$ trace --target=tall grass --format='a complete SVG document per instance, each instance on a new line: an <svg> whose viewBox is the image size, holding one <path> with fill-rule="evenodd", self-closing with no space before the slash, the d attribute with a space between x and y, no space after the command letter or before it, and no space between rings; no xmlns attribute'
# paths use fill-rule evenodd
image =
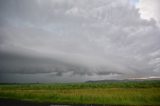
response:
<svg viewBox="0 0 160 106"><path fill-rule="evenodd" d="M22 100L26 100L40 102L47 102L65 104L113 104L132 105L160 105L160 81L144 81L142 82L112 82L106 83L108 82L102 83L85 83L55 84L15 84L9 85L11 84L6 84L0 85L0 98L8 98Z"/></svg>

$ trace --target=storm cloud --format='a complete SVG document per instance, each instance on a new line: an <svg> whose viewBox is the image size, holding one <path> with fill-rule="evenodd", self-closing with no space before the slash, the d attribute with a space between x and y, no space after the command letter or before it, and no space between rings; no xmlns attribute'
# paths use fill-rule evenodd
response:
<svg viewBox="0 0 160 106"><path fill-rule="evenodd" d="M127 78L160 76L160 30L158 18L159 14L155 12L157 17L148 18L148 19L142 17L142 12L145 9L138 8L129 0L1 0L0 3L0 78L0 82L33 82L37 81L46 82L81 81L103 79L123 79ZM160 8L159 4L154 8ZM139 3L145 2L143 0Z"/></svg>

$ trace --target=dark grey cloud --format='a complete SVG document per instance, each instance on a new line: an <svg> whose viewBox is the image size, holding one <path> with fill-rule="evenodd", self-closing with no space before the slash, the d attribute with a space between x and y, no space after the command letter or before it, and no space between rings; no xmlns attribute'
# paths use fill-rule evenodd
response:
<svg viewBox="0 0 160 106"><path fill-rule="evenodd" d="M79 0L81 1L73 0L24 0L0 0L0 66L1 82L5 82L13 81L18 82L18 79L22 79L21 82L27 82L27 80L34 76L33 81L49 82L52 81L83 81L93 79L116 79L140 77L160 76L160 70L160 28L157 19L146 20L141 18L141 15L138 9L130 3L130 0Z"/></svg>

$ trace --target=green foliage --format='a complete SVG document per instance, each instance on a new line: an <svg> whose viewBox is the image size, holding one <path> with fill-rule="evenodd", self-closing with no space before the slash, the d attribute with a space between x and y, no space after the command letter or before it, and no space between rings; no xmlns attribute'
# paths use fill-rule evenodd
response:
<svg viewBox="0 0 160 106"><path fill-rule="evenodd" d="M160 105L160 81L146 81L136 82L130 81L132 82L113 82L93 83L67 83L61 84L63 83L51 84L1 84L0 87L0 98L8 98L13 99L24 100L40 102L49 102L53 103L70 104L112 104L133 105Z"/></svg>

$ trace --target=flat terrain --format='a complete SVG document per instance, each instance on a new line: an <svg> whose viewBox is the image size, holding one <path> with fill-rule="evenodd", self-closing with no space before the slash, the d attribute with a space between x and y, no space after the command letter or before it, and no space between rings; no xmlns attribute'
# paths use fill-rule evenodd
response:
<svg viewBox="0 0 160 106"><path fill-rule="evenodd" d="M61 83L53 84L0 84L0 98L11 99L26 101L30 101L39 103L43 103L64 104L96 104L123 105L156 105L160 105L160 81L125 81L121 82L111 82L83 83L73 83L59 84Z"/></svg>

